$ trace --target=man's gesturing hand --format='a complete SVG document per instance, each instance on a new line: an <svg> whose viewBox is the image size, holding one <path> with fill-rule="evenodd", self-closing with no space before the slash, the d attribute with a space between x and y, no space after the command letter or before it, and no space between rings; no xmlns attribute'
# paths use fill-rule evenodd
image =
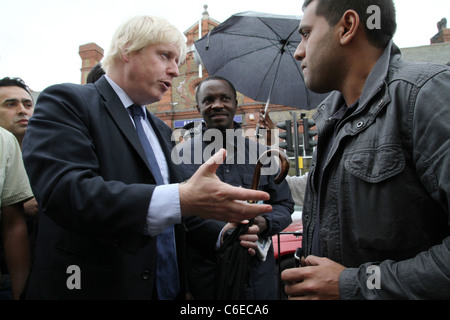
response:
<svg viewBox="0 0 450 320"><path fill-rule="evenodd" d="M244 220L248 220L264 213L272 211L272 206L265 204L249 204L246 200L269 200L269 194L263 191L253 190L232 186L223 182L217 177L215 173L220 164L224 161L226 154L224 149L222 149L203 164L187 182L180 184L179 188L181 212L182 216L189 215L193 215L208 219L214 219L227 222L233 222L238 223Z"/></svg>

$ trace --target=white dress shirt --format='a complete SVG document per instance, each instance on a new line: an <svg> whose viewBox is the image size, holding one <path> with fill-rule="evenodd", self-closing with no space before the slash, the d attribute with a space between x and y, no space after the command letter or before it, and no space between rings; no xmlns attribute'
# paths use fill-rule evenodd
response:
<svg viewBox="0 0 450 320"><path fill-rule="evenodd" d="M160 233L169 226L181 222L181 216L178 183L174 184L169 184L169 176L168 165L157 137L152 127L147 118L144 108L145 119L141 118L141 122L143 126L145 134L149 140L156 157L163 179L166 184L157 186L153 192L149 206L147 217L147 222L143 232L146 235L154 236ZM135 103L129 97L109 76L105 75L106 79L119 97L125 108ZM130 119L134 126L134 122L130 114Z"/></svg>

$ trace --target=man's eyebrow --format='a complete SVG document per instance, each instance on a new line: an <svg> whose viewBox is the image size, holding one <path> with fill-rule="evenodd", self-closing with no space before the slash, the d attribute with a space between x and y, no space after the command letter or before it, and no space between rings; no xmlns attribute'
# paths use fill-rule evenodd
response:
<svg viewBox="0 0 450 320"><path fill-rule="evenodd" d="M8 98L10 99L6 99L0 103L4 104L10 102L14 102L16 103L20 101L23 102L32 102L32 100L30 99L22 99L20 100L16 98Z"/></svg>
<svg viewBox="0 0 450 320"><path fill-rule="evenodd" d="M298 31L298 33L302 34L305 28L306 29L311 28L307 25L300 25Z"/></svg>
<svg viewBox="0 0 450 320"><path fill-rule="evenodd" d="M2 104L10 102L19 102L19 99L14 98L10 98L8 99L4 99L6 100L2 101Z"/></svg>

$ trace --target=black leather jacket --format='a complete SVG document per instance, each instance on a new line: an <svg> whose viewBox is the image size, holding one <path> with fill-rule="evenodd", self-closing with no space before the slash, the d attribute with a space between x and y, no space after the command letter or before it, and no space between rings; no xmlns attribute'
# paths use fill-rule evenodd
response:
<svg viewBox="0 0 450 320"><path fill-rule="evenodd" d="M317 152L313 158L303 209L303 222L304 226L303 247L307 255L311 253L312 238L316 219L320 217L320 238L323 255L347 267L340 277L340 294L342 299L389 299L396 298L421 299L450 298L450 240L449 215L450 193L450 69L446 66L402 61L399 49L391 42L378 61L367 80L356 110L336 127L330 117L345 103L340 92L334 92L319 106L314 118L317 124L319 157L333 131L337 130L336 137L325 161L321 191L315 183ZM368 289L369 265L379 265L381 289ZM316 206L320 194L320 206Z"/></svg>

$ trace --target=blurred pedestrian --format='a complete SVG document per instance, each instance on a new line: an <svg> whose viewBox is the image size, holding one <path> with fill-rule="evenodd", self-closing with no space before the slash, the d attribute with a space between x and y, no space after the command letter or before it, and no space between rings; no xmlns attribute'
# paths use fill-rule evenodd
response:
<svg viewBox="0 0 450 320"><path fill-rule="evenodd" d="M23 80L19 78L4 77L0 82L0 126L12 133L17 140L20 147L27 128L28 122L34 111L34 102L30 90ZM22 205L25 216L30 244L30 254L33 255L36 235L38 226L37 221L38 205L34 196L30 200L24 201ZM0 245L0 269L3 279L9 278L9 271L5 262L3 242ZM2 289L6 292L8 288ZM10 286L8 290L13 290Z"/></svg>
<svg viewBox="0 0 450 320"><path fill-rule="evenodd" d="M27 176L25 171L20 148L16 138L6 130L0 127L0 220L1 240L3 245L4 257L8 273L4 274L3 268L0 277L0 299L18 299L25 285L30 266L30 252L27 228L23 207L23 202L33 197Z"/></svg>
<svg viewBox="0 0 450 320"><path fill-rule="evenodd" d="M20 146L22 145L22 142L27 129L29 120L34 112L34 102L29 88L22 79L18 78L5 77L0 80L0 126L9 131L15 136ZM35 224L30 220L35 220L33 217L37 215L38 211L38 205L35 198L33 198L25 202L24 205L25 214L30 217L29 222Z"/></svg>
<svg viewBox="0 0 450 320"><path fill-rule="evenodd" d="M101 76L105 74L105 72L102 67L102 65L101 63L97 63L90 71L87 76L86 83L95 83Z"/></svg>

